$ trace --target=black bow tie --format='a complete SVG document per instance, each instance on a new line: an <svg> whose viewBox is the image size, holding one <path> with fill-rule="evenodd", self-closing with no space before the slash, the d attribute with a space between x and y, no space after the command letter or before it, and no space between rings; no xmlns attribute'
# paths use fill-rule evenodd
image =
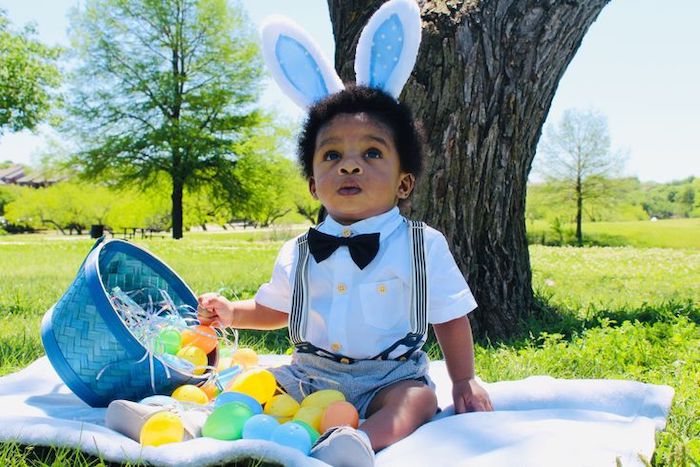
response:
<svg viewBox="0 0 700 467"><path fill-rule="evenodd" d="M364 269L374 258L378 251L380 234L378 233L356 235L352 237L338 237L322 233L310 227L308 234L308 243L310 251L318 264L326 259L340 246L347 246L349 250L351 257L355 263L360 269Z"/></svg>

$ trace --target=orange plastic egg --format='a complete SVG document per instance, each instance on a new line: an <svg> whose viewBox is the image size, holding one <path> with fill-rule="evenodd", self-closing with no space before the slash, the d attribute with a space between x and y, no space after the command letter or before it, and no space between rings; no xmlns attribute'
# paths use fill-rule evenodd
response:
<svg viewBox="0 0 700 467"><path fill-rule="evenodd" d="M233 353L231 365L237 364L247 369L258 365L259 359L258 355L253 349L247 348L239 348Z"/></svg>
<svg viewBox="0 0 700 467"><path fill-rule="evenodd" d="M215 330L212 327L204 325L199 325L183 330L181 334L182 338L182 346L192 345L201 348L207 355L218 345L218 337Z"/></svg>
<svg viewBox="0 0 700 467"><path fill-rule="evenodd" d="M343 426L347 425L357 429L359 422L359 414L355 407L350 403L346 401L337 401L330 404L326 409L322 417L320 425L320 433L323 433L332 427L339 426Z"/></svg>

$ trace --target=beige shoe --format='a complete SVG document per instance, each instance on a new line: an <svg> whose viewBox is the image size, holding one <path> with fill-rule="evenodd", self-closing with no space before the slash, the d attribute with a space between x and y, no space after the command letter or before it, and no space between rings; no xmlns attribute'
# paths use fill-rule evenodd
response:
<svg viewBox="0 0 700 467"><path fill-rule="evenodd" d="M115 400L110 403L107 409L105 417L105 423L107 427L116 431L138 442L140 441L140 434L143 426L149 418L158 413L171 410L170 408L159 406L147 405L125 400ZM179 412L178 414L182 421L185 429L184 440L187 440L201 436L201 429L207 417L207 412L196 410Z"/></svg>
<svg viewBox="0 0 700 467"><path fill-rule="evenodd" d="M373 467L375 459L374 452L366 437L359 434L356 429L349 426L341 426L330 429L319 438L310 452L310 456L318 459L334 467Z"/></svg>

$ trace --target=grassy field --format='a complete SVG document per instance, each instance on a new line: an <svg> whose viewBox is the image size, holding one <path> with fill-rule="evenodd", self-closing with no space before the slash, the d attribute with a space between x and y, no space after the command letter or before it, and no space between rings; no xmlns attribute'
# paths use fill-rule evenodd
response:
<svg viewBox="0 0 700 467"><path fill-rule="evenodd" d="M622 246L694 249L700 249L700 217L689 219L669 219L654 221L604 222L586 222L582 224L584 243L591 245L608 246ZM545 244L562 243L574 244L575 224L562 224L561 229L561 237L553 228L552 224L542 220L527 221L527 230L530 243Z"/></svg>
<svg viewBox="0 0 700 467"><path fill-rule="evenodd" d="M676 391L667 429L658 435L653 465L693 465L700 462L700 395L697 388L700 381L700 247L692 235L678 235L686 239L675 248L666 248L672 233L666 233L653 248L576 248L533 245L530 250L533 272L533 285L545 311L539 319L528 324L526 336L502 342L480 343L476 348L477 367L481 377L488 381L521 378L535 374L574 378L623 378L672 386ZM37 236L0 236L0 376L22 368L43 354L38 332L41 316L65 291L92 243L89 239ZM209 234L189 234L181 241L162 239L137 241L176 270L197 293L218 290L231 297L247 298L268 278L279 246L293 231L282 229L268 232ZM29 448L12 443L0 446L0 465L106 465L101 460L86 457L72 450ZM285 352L288 348L285 330L273 333L243 332L243 341L263 352ZM438 348L432 340L427 348L433 357L440 357Z"/></svg>

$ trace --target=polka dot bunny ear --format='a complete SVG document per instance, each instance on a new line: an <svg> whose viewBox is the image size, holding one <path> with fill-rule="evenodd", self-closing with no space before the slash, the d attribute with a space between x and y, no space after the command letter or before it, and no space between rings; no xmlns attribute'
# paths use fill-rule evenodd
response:
<svg viewBox="0 0 700 467"><path fill-rule="evenodd" d="M372 16L363 30L357 45L355 64L356 84L381 89L398 98L414 67L421 39L421 24L420 11L415 0L390 0L381 6Z"/></svg>
<svg viewBox="0 0 700 467"><path fill-rule="evenodd" d="M283 91L298 105L303 108L308 107L324 97L344 89L344 85L333 68L326 59L313 39L294 22L281 16L274 16L267 19L261 27L263 57L275 80Z"/></svg>
<svg viewBox="0 0 700 467"><path fill-rule="evenodd" d="M356 52L355 66L356 84L381 89L397 99L415 64L421 36L421 21L419 8L415 0L390 0L381 6L373 15L361 33ZM274 16L267 19L261 28L263 56L275 80L283 91L300 107L307 108L326 96L343 90L344 86L337 74L310 36L295 23L284 17Z"/></svg>

